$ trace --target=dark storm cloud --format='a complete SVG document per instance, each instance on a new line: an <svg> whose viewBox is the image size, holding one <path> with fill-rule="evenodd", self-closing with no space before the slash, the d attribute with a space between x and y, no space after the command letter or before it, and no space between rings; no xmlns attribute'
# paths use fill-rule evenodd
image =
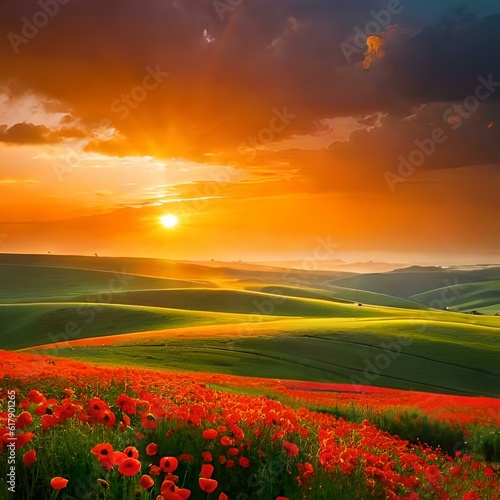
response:
<svg viewBox="0 0 500 500"><path fill-rule="evenodd" d="M462 99L471 92L478 75L500 75L499 42L500 16L479 18L460 11L413 36L407 26L398 26L413 19L412 4L401 2L405 9L391 20L399 28L384 34L386 57L376 61L368 71L362 70L363 50L348 64L340 44L352 38L355 28L362 28L389 2L378 0L347 1L291 0L278 2L269 0L245 0L221 20L212 2L207 0L178 1L136 0L109 1L73 0L60 4L53 0L57 14L43 16L42 2L10 2L2 6L0 51L3 59L0 76L3 81L15 79L22 85L67 103L73 113L87 125L96 126L105 118L121 132L122 141L101 146L101 150L117 154L129 152L150 154L153 146L156 154L183 154L199 159L205 151L237 150L239 144L267 124L274 108L285 107L297 116L285 131L285 135L312 132L314 121L327 117L354 115L361 117L379 111L404 116L417 104L453 99ZM113 105L143 81L148 69L158 67L170 76L139 102L132 101L127 119L122 120ZM40 26L25 27L36 20Z"/></svg>
<svg viewBox="0 0 500 500"><path fill-rule="evenodd" d="M49 138L49 129L42 125L35 125L31 123L18 123L10 127L6 125L0 125L0 142L15 144L42 144L51 142Z"/></svg>
<svg viewBox="0 0 500 500"><path fill-rule="evenodd" d="M399 35L388 42L386 49L387 56L380 64L379 71L383 73L390 88L410 101L417 100L424 102L465 98L472 91L478 76L492 74L496 80L500 80L500 39L497 35L500 31L500 15L492 16L482 19L477 19L471 14L446 18L437 25L427 27L412 39ZM500 100L500 91L491 97Z"/></svg>

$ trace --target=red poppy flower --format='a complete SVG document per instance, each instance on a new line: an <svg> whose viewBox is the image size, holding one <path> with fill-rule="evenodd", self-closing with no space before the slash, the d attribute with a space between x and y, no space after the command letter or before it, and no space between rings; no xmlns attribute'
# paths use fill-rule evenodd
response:
<svg viewBox="0 0 500 500"><path fill-rule="evenodd" d="M23 413L20 413L16 421L16 428L21 429L28 426L32 424L33 421L32 416L29 412L25 411L21 412Z"/></svg>
<svg viewBox="0 0 500 500"><path fill-rule="evenodd" d="M32 390L28 392L27 396L33 403L38 404L45 400L45 396L42 395L39 391L35 390Z"/></svg>
<svg viewBox="0 0 500 500"><path fill-rule="evenodd" d="M118 472L126 476L133 476L137 474L141 470L141 466L142 466L141 462L133 458L127 458L119 465Z"/></svg>
<svg viewBox="0 0 500 500"><path fill-rule="evenodd" d="M35 413L40 416L45 415L51 415L55 412L54 411L58 404L58 401L55 399L46 399L40 404L35 408Z"/></svg>
<svg viewBox="0 0 500 500"><path fill-rule="evenodd" d="M300 470L302 476L307 477L305 478L310 477L314 475L314 467L309 462L302 463L298 463L299 472Z"/></svg>
<svg viewBox="0 0 500 500"><path fill-rule="evenodd" d="M23 458L23 462L26 467L32 466L36 459L36 450L32 449L25 453L24 452Z"/></svg>
<svg viewBox="0 0 500 500"><path fill-rule="evenodd" d="M158 450L158 448L157 444L153 443L149 443L146 448L146 452L148 456L153 456L157 454Z"/></svg>
<svg viewBox="0 0 500 500"><path fill-rule="evenodd" d="M61 421L66 419L71 418L76 414L77 410L83 410L83 406L76 404L70 400L65 400L60 407L56 410L56 414L60 417Z"/></svg>
<svg viewBox="0 0 500 500"><path fill-rule="evenodd" d="M202 457L202 460L205 462L212 462L213 458L212 457L212 453L209 451L205 451L201 453Z"/></svg>
<svg viewBox="0 0 500 500"><path fill-rule="evenodd" d="M170 473L174 472L177 468L178 466L178 462L177 458L173 457L161 457L159 465L163 472Z"/></svg>
<svg viewBox="0 0 500 500"><path fill-rule="evenodd" d="M70 398L74 396L74 390L70 388L65 388L62 393L64 398Z"/></svg>
<svg viewBox="0 0 500 500"><path fill-rule="evenodd" d="M203 430L202 437L205 439L217 439L217 438L219 435L218 431L214 429L208 429L204 431Z"/></svg>
<svg viewBox="0 0 500 500"><path fill-rule="evenodd" d="M55 477L50 481L51 487L55 490L60 490L64 488L65 488L69 481L67 479L60 477Z"/></svg>
<svg viewBox="0 0 500 500"><path fill-rule="evenodd" d="M245 436L244 431L240 428L236 426L232 426L231 429L231 431L233 435L236 440L242 440Z"/></svg>
<svg viewBox="0 0 500 500"><path fill-rule="evenodd" d="M135 415L137 412L137 406L138 400L132 398L126 394L122 394L117 400L117 406L128 415Z"/></svg>
<svg viewBox="0 0 500 500"><path fill-rule="evenodd" d="M30 406L32 403L28 398L24 398L18 403L18 407L23 410L27 410Z"/></svg>
<svg viewBox="0 0 500 500"><path fill-rule="evenodd" d="M127 446L123 451L123 452L127 457L131 458L138 459L139 456L139 452L136 447L131 446Z"/></svg>
<svg viewBox="0 0 500 500"><path fill-rule="evenodd" d="M98 421L103 424L110 428L114 428L116 421L116 415L109 409L103 409L105 410L101 411L98 417Z"/></svg>
<svg viewBox="0 0 500 500"><path fill-rule="evenodd" d="M93 397L89 402L89 408L92 413L94 413L98 414L104 410L109 408L109 407L106 402L105 402L101 399L97 397Z"/></svg>
<svg viewBox="0 0 500 500"><path fill-rule="evenodd" d="M168 480L173 482L176 483L178 482L179 478L178 476L172 473L166 473L164 477L164 480Z"/></svg>
<svg viewBox="0 0 500 500"><path fill-rule="evenodd" d="M176 492L180 499L182 500L186 500L190 497L191 493L191 491L187 489L183 488L179 488Z"/></svg>
<svg viewBox="0 0 500 500"><path fill-rule="evenodd" d="M201 469L201 477L204 478L208 479L211 478L214 468L211 464L202 464Z"/></svg>
<svg viewBox="0 0 500 500"><path fill-rule="evenodd" d="M90 450L98 459L101 465L107 470L111 470L116 464L115 453L111 444L107 443L103 443L95 446Z"/></svg>
<svg viewBox="0 0 500 500"><path fill-rule="evenodd" d="M168 495L172 496L172 494L176 492L176 486L174 482L170 480L166 479L162 482L160 493L161 491L161 495L168 499Z"/></svg>
<svg viewBox="0 0 500 500"><path fill-rule="evenodd" d="M199 485L202 491L206 492L207 493L211 493L215 491L215 490L218 486L218 481L213 479L209 479L202 477L200 478L199 479Z"/></svg>
<svg viewBox="0 0 500 500"><path fill-rule="evenodd" d="M42 416L41 420L43 429L45 430L58 424L62 421L61 420L57 415L51 414L46 414Z"/></svg>
<svg viewBox="0 0 500 500"><path fill-rule="evenodd" d="M35 436L33 433L29 432L23 432L23 433L16 436L15 447L16 449L20 448L25 445L32 440Z"/></svg>
<svg viewBox="0 0 500 500"><path fill-rule="evenodd" d="M130 426L131 421L129 416L125 414L122 419L122 420L119 425L119 429L122 433L123 432Z"/></svg>
<svg viewBox="0 0 500 500"><path fill-rule="evenodd" d="M159 466L155 465L151 465L150 468L150 474L157 476L158 476L161 474L161 470Z"/></svg>
<svg viewBox="0 0 500 500"><path fill-rule="evenodd" d="M250 466L250 462L248 458L246 457L240 457L238 462L240 466L244 468L248 468Z"/></svg>
<svg viewBox="0 0 500 500"><path fill-rule="evenodd" d="M225 493L221 492L218 498L218 500L229 500L229 498Z"/></svg>
<svg viewBox="0 0 500 500"><path fill-rule="evenodd" d="M154 479L151 476L147 475L142 475L140 479L140 483L142 488L145 489L149 489L153 487L155 483Z"/></svg>
<svg viewBox="0 0 500 500"><path fill-rule="evenodd" d="M474 490L470 490L463 495L462 500L481 500L481 498L479 494L475 491Z"/></svg>
<svg viewBox="0 0 500 500"><path fill-rule="evenodd" d="M223 436L220 440L220 444L224 446L228 446L232 445L234 441L231 437L227 436Z"/></svg>
<svg viewBox="0 0 500 500"><path fill-rule="evenodd" d="M187 461L189 462L194 460L194 458L192 454L186 453L184 453L178 456L178 460L183 461Z"/></svg>
<svg viewBox="0 0 500 500"><path fill-rule="evenodd" d="M119 465L127 458L129 458L126 454L120 451L116 451L115 453L114 451L114 460L117 465ZM132 456L131 458L133 458Z"/></svg>
<svg viewBox="0 0 500 500"><path fill-rule="evenodd" d="M490 466L486 466L484 469L484 473L489 477L494 477L495 473L495 470Z"/></svg>
<svg viewBox="0 0 500 500"><path fill-rule="evenodd" d="M114 452L113 447L110 443L102 443L95 446L91 449L91 453L92 453L100 459L101 458L106 458L113 455Z"/></svg>
<svg viewBox="0 0 500 500"><path fill-rule="evenodd" d="M144 428L149 429L154 429L157 427L158 423L156 417L151 413L145 413L141 415L141 424Z"/></svg>
<svg viewBox="0 0 500 500"><path fill-rule="evenodd" d="M234 460L230 459L228 460L227 460L226 464L226 468L233 468L235 464Z"/></svg>
<svg viewBox="0 0 500 500"><path fill-rule="evenodd" d="M235 447L232 447L227 450L227 451L230 456L235 456L239 454L239 449Z"/></svg>
<svg viewBox="0 0 500 500"><path fill-rule="evenodd" d="M284 450L286 451L289 457L295 457L299 452L299 451L298 447L294 444L290 442L285 442L283 445Z"/></svg>
<svg viewBox="0 0 500 500"><path fill-rule="evenodd" d="M426 477L433 486L437 486L440 482L441 472L437 466L436 465L432 465L427 467L424 471L424 473Z"/></svg>

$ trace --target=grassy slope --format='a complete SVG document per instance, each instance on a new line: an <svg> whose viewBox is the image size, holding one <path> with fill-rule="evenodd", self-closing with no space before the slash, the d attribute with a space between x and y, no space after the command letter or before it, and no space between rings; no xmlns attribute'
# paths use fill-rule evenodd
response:
<svg viewBox="0 0 500 500"><path fill-rule="evenodd" d="M331 285L326 285L327 289L323 289L306 287L298 287L282 285L274 285L276 286L254 287L251 288L262 292L280 294L290 296L314 298L344 302L353 302L374 305L415 309L423 309L423 305L416 302L382 294L361 290L357 290Z"/></svg>
<svg viewBox="0 0 500 500"><path fill-rule="evenodd" d="M422 304L429 306L437 305L441 303L453 310L462 311L480 310L490 314L494 314L500 311L500 280L492 280L476 283L469 283L443 288L428 291L412 296L412 299Z"/></svg>
<svg viewBox="0 0 500 500"><path fill-rule="evenodd" d="M209 289L175 290L125 292L109 295L111 304L82 302L18 304L0 304L0 324L4 325L0 331L0 345L5 348L17 349L64 339L60 332L79 330L78 335L70 335L71 338L95 337L114 334L162 329L206 323L216 324L243 323L281 316L345 318L354 317L405 317L405 311L392 308L361 307L311 299L305 299L233 290ZM159 304L163 307L150 307Z"/></svg>
<svg viewBox="0 0 500 500"><path fill-rule="evenodd" d="M50 304L30 304L0 305L0 345L6 349L19 349L32 346L81 338L91 338L122 333L185 327L195 325L238 323L245 320L245 316L230 314L168 309L138 306L129 306L105 304L68 304L52 303Z"/></svg>
<svg viewBox="0 0 500 500"><path fill-rule="evenodd" d="M265 266L241 264L237 263L225 266L207 265L196 263L143 258L119 257L98 257L47 255L0 254L0 264L13 265L73 268L90 270L113 271L120 271L130 274L162 278L200 281L202 282L231 283L237 288L242 288L248 283L266 284L272 282L290 283L298 281L302 284L313 285L335 278L352 275L353 273L274 268Z"/></svg>
<svg viewBox="0 0 500 500"><path fill-rule="evenodd" d="M107 271L120 271L132 274L161 278L188 279L209 279L216 274L211 267L165 260L127 257L106 257L58 255L0 254L0 264L22 266L57 267Z"/></svg>
<svg viewBox="0 0 500 500"><path fill-rule="evenodd" d="M370 291L403 298L409 298L417 294L444 287L459 285L463 286L470 283L500 279L500 266L495 268L467 271L462 271L449 269L435 270L423 270L395 271L387 273L379 273L359 275L350 277L335 279L329 282L331 285Z"/></svg>
<svg viewBox="0 0 500 500"><path fill-rule="evenodd" d="M80 359L145 366L173 368L292 379L345 382L429 391L500 396L500 370L497 363L500 352L500 329L494 327L412 319L291 319L249 325L251 336L223 336L227 330L221 329L221 336L208 335L203 338L205 328L196 328L198 337L175 338L164 332L158 338L153 335L146 338L134 335L122 337L117 345L101 347L77 347L70 349L49 350L52 354Z"/></svg>
<svg viewBox="0 0 500 500"><path fill-rule="evenodd" d="M222 289L209 289L198 288L192 289L148 290L118 292L111 294L111 302L120 304L141 305L181 309L211 311L258 315L338 317L366 317L397 316L404 314L399 310L388 308L363 308L351 303L346 304L313 298L305 298L287 295L277 295L273 293L266 293L240 290ZM80 296L74 300L81 300Z"/></svg>
<svg viewBox="0 0 500 500"><path fill-rule="evenodd" d="M166 289L176 287L190 288L200 286L211 286L208 282L199 282L183 280L147 277L127 274L122 272L121 268L114 272L106 271L58 267L19 265L0 265L0 303L31 302L53 299L71 300L72 297L79 295L95 295L101 293L106 294L109 290L132 289ZM86 302L86 296L82 300Z"/></svg>

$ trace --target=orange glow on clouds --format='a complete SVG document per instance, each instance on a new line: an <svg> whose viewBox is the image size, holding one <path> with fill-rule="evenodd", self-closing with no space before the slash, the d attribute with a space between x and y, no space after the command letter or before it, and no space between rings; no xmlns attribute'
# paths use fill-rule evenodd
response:
<svg viewBox="0 0 500 500"><path fill-rule="evenodd" d="M139 13L136 0L124 0L118 3L88 0L61 5L60 13L15 53L7 37L0 40L0 252L36 252L129 255L202 260L219 259L266 260L309 257L318 238L331 238L343 253L478 255L485 261L498 254L500 239L498 195L500 156L496 123L500 93L496 81L496 58L497 16L463 18L472 40L484 40L480 57L463 48L447 23L386 29L383 34L354 40L352 64L346 61L339 46L342 41L352 41L356 26L366 26L368 11L351 2L341 9L328 2L296 1L305 8L291 8L290 2L256 2L248 0L219 19L211 1L159 2L144 0ZM2 33L20 33L23 17L30 19L40 7L35 0L5 3L0 21ZM398 172L400 157L409 158L415 152L424 160L390 190L385 172ZM417 144L428 144L435 128L443 129L446 139L426 155ZM457 42L459 67L446 55L447 35ZM473 98L480 70L487 86L481 101ZM396 22L413 22L411 1ZM179 225L166 221L166 229L159 220L168 214L178 217ZM430 73L429 63L444 70Z"/></svg>

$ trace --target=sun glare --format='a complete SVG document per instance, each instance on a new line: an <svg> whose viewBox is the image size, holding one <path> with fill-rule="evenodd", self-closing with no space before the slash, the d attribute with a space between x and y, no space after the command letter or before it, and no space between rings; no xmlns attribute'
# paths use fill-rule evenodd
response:
<svg viewBox="0 0 500 500"><path fill-rule="evenodd" d="M159 219L162 225L166 228L172 228L176 226L177 226L178 222L179 222L178 217L172 214L168 214L163 216Z"/></svg>

